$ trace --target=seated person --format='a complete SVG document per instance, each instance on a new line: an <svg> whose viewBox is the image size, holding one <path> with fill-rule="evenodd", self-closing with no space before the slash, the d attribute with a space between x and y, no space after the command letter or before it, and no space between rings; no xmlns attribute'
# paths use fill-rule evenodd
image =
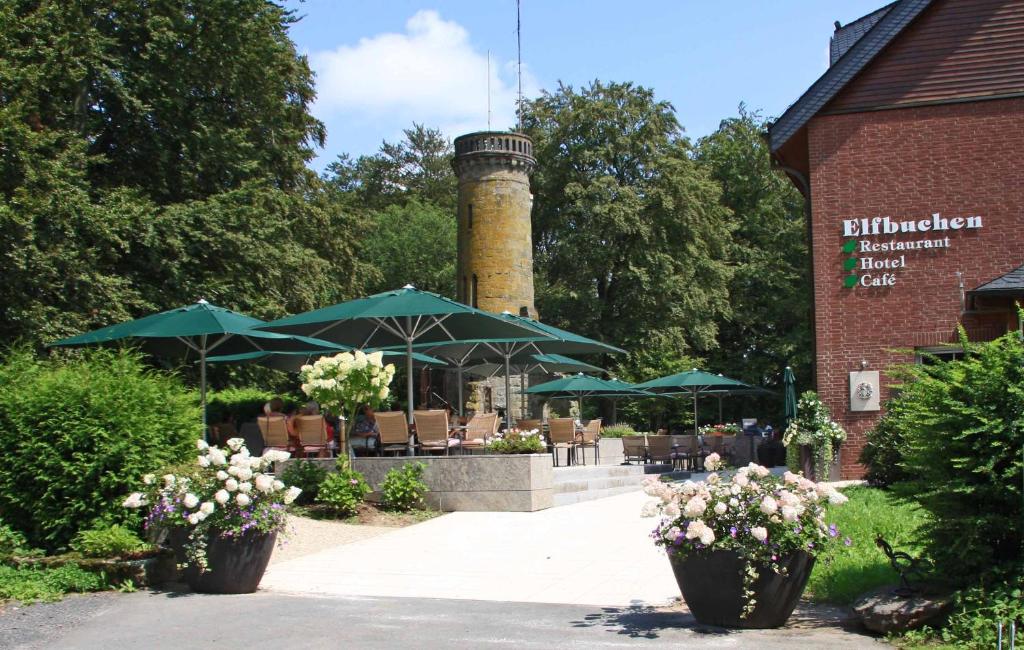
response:
<svg viewBox="0 0 1024 650"><path fill-rule="evenodd" d="M373 409L368 405L364 405L356 418L349 444L354 453L360 450L364 452L362 455L367 455L377 450L380 432Z"/></svg>

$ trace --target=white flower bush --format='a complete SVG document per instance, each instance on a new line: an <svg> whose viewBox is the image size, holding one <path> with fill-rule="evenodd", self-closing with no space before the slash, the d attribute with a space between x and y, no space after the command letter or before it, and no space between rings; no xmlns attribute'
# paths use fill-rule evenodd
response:
<svg viewBox="0 0 1024 650"><path fill-rule="evenodd" d="M797 415L783 433L783 442L787 450L787 464L792 469L798 469L799 459L799 447L803 444L812 448L814 457L814 472L816 479L827 476L829 464L836 459L839 445L848 437L846 431L832 419L828 407L822 403L814 391L806 391L801 396L797 406Z"/></svg>
<svg viewBox="0 0 1024 650"><path fill-rule="evenodd" d="M826 503L843 504L847 498L829 485L814 482L787 471L782 478L772 475L767 468L752 463L729 476L716 473L723 465L718 454L709 454L704 464L712 473L702 482L687 481L676 484L663 482L656 478L647 479L644 484L645 493L657 499L644 505L641 515L651 517L660 515L661 519L652 534L656 544L663 547L672 557L683 557L693 554L706 554L719 550L734 551L747 562L744 577L745 601L744 616L749 615L757 604L751 587L763 569L783 573L786 558L799 550L815 556L825 552L839 539L839 529L825 522Z"/></svg>
<svg viewBox="0 0 1024 650"><path fill-rule="evenodd" d="M286 523L286 507L302 491L295 487L288 487L268 473L275 462L291 458L287 452L271 450L258 457L251 456L242 438L233 438L226 443L231 454L197 440L198 455L193 472L181 475L165 474L159 482L152 474L142 477L148 491L131 493L122 504L128 508L150 508L144 524L147 530L156 529L189 528L189 540L186 549L189 561L206 571L206 537L212 532L224 538L240 538L251 532L269 533L283 531Z"/></svg>

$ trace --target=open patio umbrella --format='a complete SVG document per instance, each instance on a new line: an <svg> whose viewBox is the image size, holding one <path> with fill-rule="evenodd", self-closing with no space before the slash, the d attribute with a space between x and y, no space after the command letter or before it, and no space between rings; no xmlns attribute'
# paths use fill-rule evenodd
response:
<svg viewBox="0 0 1024 650"><path fill-rule="evenodd" d="M635 384L635 388L664 395L688 394L694 399L694 434L698 433L698 395L711 393L716 390L721 391L738 390L749 386L740 381L702 371L695 368L692 370Z"/></svg>
<svg viewBox="0 0 1024 650"><path fill-rule="evenodd" d="M540 336L527 338L505 339L495 338L448 342L421 350L427 353L444 359L458 368L460 364L464 365L471 361L499 361L504 365L506 400L511 393L510 379L514 360L524 359L536 354L584 354L623 353L620 348L525 317L503 312L499 317L506 322L514 323L538 332ZM510 405L506 403L506 427L512 426Z"/></svg>
<svg viewBox="0 0 1024 650"><path fill-rule="evenodd" d="M207 363L232 363L249 364L253 363L284 372L298 372L302 366L319 357L333 355L341 351L349 351L353 349L346 346L339 346L340 350L275 351L269 352L257 351L228 355L211 356L207 358ZM443 361L430 356L413 352L413 361L420 365L446 366ZM390 361L394 361L405 356L405 352L391 351L384 351L384 357Z"/></svg>
<svg viewBox="0 0 1024 650"><path fill-rule="evenodd" d="M414 394L413 379L413 346L419 344L437 344L470 339L515 338L531 337L543 339L552 337L526 324L518 323L407 285L402 288L280 319L261 327L272 331L313 336L363 349L404 348L407 356L407 378L408 422L413 423ZM410 455L413 442L410 436Z"/></svg>
<svg viewBox="0 0 1024 650"><path fill-rule="evenodd" d="M792 420L796 418L797 412L797 399L795 385L795 376L790 366L786 366L784 373L784 416L787 427Z"/></svg>
<svg viewBox="0 0 1024 650"><path fill-rule="evenodd" d="M193 353L199 356L200 371L201 402L204 432L206 428L206 366L208 357L213 350L231 354L254 351L328 349L337 347L330 342L303 336L295 336L252 329L258 325L264 325L263 321L200 300L194 304L154 314L138 319L102 328L51 343L50 346L74 346L103 344L126 339L136 339L143 350L153 355L168 358L184 358Z"/></svg>
<svg viewBox="0 0 1024 650"><path fill-rule="evenodd" d="M600 373L606 371L602 368L561 354L527 354L524 359L514 359L511 363L511 368L518 372L521 378L521 386L525 386L525 376L532 372L541 372L546 374L567 373ZM495 376L503 370L504 366L498 363L482 363L466 369L466 373L489 378ZM523 390L522 397L522 412L526 411L527 394ZM461 385L460 388L460 402L461 400Z"/></svg>
<svg viewBox="0 0 1024 650"><path fill-rule="evenodd" d="M626 382L622 382L618 380L607 380L586 375L581 373L570 377L565 377L533 386L525 391L530 394L546 395L550 398L574 399L578 401L582 413L582 398L587 397L654 397L651 393L628 386Z"/></svg>

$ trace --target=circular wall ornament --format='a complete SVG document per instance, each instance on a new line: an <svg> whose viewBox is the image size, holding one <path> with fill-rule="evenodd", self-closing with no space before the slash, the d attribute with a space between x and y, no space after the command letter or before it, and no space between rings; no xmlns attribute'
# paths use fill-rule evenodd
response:
<svg viewBox="0 0 1024 650"><path fill-rule="evenodd" d="M855 393L858 398L865 401L870 400L874 393L874 387L868 382L860 382L855 389Z"/></svg>

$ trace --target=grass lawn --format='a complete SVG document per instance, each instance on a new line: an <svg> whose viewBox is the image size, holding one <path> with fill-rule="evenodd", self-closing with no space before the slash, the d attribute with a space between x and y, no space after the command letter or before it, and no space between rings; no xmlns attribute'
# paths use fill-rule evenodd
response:
<svg viewBox="0 0 1024 650"><path fill-rule="evenodd" d="M908 552L916 556L919 552L913 541L914 530L926 520L926 514L914 505L899 502L890 492L870 487L852 487L841 491L849 498L849 502L841 506L831 506L827 521L836 523L840 531L840 537L851 537L852 545L848 547L840 545L830 561L819 559L808 584L808 596L814 600L839 604L850 604L859 595L883 584L898 583L899 577L891 568L881 549L876 546L875 538L879 533L897 550Z"/></svg>

